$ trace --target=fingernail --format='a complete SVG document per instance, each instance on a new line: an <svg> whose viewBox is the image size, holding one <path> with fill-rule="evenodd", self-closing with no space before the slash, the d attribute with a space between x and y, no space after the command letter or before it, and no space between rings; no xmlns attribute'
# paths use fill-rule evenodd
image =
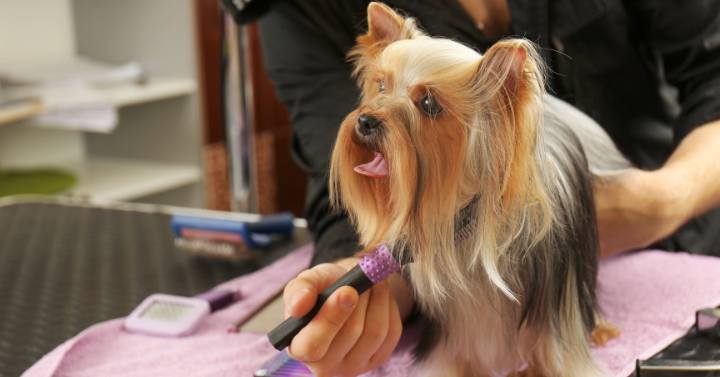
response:
<svg viewBox="0 0 720 377"><path fill-rule="evenodd" d="M355 304L355 300L353 296L352 295L347 293L342 293L339 298L340 304L343 309L351 309L353 308Z"/></svg>

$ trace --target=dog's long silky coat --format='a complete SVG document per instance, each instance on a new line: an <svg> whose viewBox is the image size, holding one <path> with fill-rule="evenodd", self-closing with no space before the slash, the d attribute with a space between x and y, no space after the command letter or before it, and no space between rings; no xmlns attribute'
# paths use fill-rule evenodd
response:
<svg viewBox="0 0 720 377"><path fill-rule="evenodd" d="M383 4L372 3L368 9L369 32L358 38L358 45L351 53L363 94L360 106L343 121L332 157L330 184L333 201L347 209L365 246L369 248L384 242L398 250L410 250L414 262L406 268L419 309L431 322L418 349L418 372L430 376L489 376L511 374L521 371L529 375L581 377L602 375L589 354L590 334L596 326L596 284L598 243L591 183L630 166L599 126L571 106L544 94L544 68L534 46L524 39L501 40L483 55L452 40L426 37L411 18L403 18ZM387 176L369 177L353 171L379 153L388 167ZM458 213L469 207L471 230L466 237L456 237Z"/></svg>

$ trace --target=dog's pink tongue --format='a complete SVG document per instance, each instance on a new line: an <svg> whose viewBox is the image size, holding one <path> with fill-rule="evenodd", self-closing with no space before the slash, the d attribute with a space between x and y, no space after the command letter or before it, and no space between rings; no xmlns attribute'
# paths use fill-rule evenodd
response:
<svg viewBox="0 0 720 377"><path fill-rule="evenodd" d="M360 174L365 175L371 177L384 177L388 175L388 170L387 163L384 158L382 154L376 152L374 159L371 161L354 167L354 171Z"/></svg>

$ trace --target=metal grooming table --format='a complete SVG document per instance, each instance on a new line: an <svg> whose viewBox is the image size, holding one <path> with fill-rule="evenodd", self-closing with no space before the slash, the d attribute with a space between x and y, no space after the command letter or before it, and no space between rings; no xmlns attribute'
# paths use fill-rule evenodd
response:
<svg viewBox="0 0 720 377"><path fill-rule="evenodd" d="M26 197L0 199L0 376L18 376L47 352L92 324L126 315L149 294L159 292L183 295L194 295L222 282L260 268L311 240L302 220L296 220L296 230L293 239L266 251L256 260L239 263L232 263L195 257L175 249L170 227L170 216L174 214L197 215L229 219L254 220L256 215L243 214L137 204L119 204L90 202L85 200Z"/></svg>

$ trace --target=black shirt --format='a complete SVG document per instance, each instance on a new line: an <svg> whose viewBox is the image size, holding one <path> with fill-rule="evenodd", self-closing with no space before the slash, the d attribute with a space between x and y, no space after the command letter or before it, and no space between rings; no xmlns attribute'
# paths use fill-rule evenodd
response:
<svg viewBox="0 0 720 377"><path fill-rule="evenodd" d="M639 167L652 168L660 166L680 140L696 127L720 117L720 0L656 1L650 0L510 0L511 36L526 37L538 43L551 72L547 91L579 107L601 124L626 155ZM340 122L357 104L359 91L350 74L352 67L345 59L357 36L365 32L367 0L263 0L269 10L260 21L263 50L267 70L276 87L279 97L288 107L294 129L292 149L295 159L310 177L305 214L316 241L315 263L334 260L357 250L356 237L344 214L330 209L328 198L327 174L332 148ZM484 37L456 0L387 0L387 4L416 19L428 35L449 37L484 52L495 40ZM660 245L664 248L713 253L720 249L720 211L694 221Z"/></svg>

